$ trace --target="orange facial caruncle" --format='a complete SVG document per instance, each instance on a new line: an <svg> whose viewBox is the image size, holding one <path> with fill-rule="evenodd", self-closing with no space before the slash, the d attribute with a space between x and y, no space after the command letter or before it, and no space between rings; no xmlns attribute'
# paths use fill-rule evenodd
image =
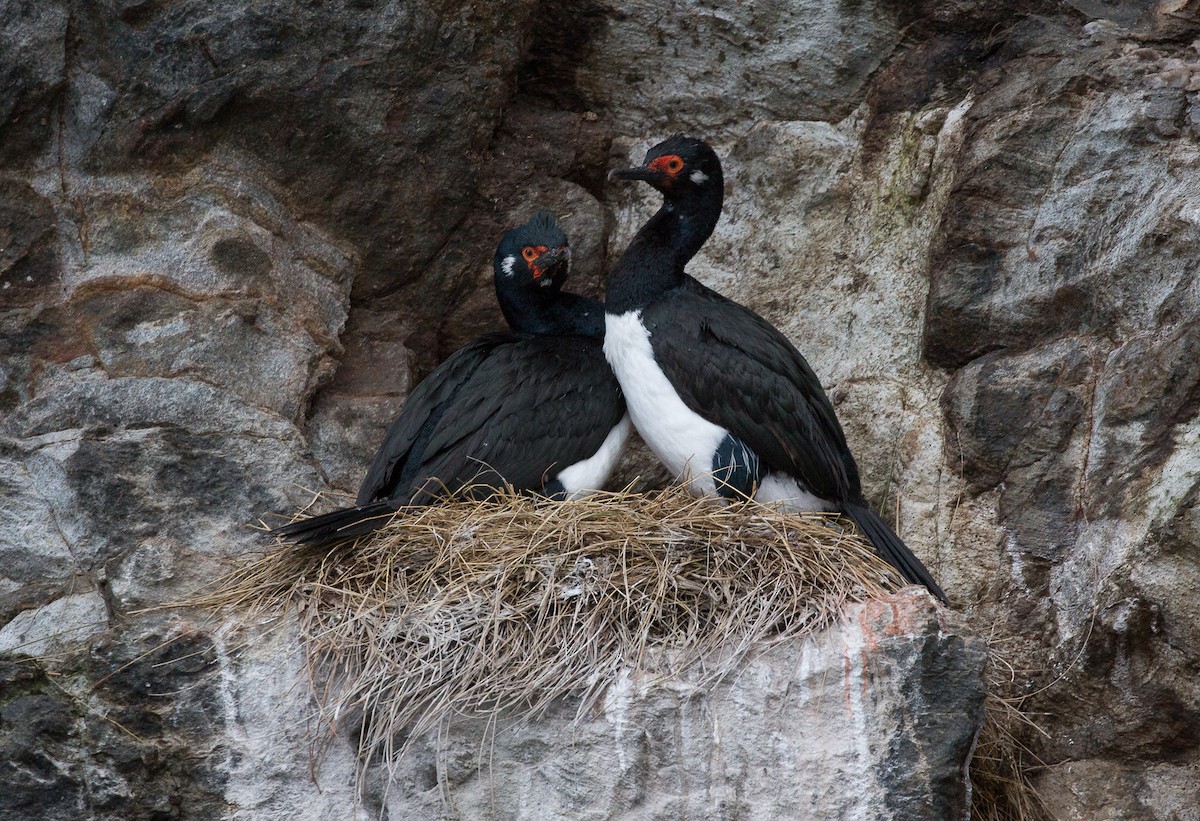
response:
<svg viewBox="0 0 1200 821"><path fill-rule="evenodd" d="M548 250L547 246L540 245L538 246L527 246L522 249L522 256L526 262L530 265L535 280L540 278L544 273L541 268L532 263Z"/></svg>
<svg viewBox="0 0 1200 821"><path fill-rule="evenodd" d="M677 155L665 155L655 159L649 163L648 168L667 174L673 177L679 174L682 170L685 164L681 157Z"/></svg>

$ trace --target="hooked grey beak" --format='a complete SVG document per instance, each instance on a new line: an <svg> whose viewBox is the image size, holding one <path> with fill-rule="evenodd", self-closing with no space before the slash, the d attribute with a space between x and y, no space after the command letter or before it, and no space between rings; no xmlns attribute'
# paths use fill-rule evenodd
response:
<svg viewBox="0 0 1200 821"><path fill-rule="evenodd" d="M644 166L629 168L611 170L608 175L609 179L652 181L663 175L657 171Z"/></svg>
<svg viewBox="0 0 1200 821"><path fill-rule="evenodd" d="M569 268L569 264L572 258L572 253L569 246L562 246L547 251L539 256L531 265L536 280L541 280L555 269L561 266ZM555 279L552 274L543 284Z"/></svg>

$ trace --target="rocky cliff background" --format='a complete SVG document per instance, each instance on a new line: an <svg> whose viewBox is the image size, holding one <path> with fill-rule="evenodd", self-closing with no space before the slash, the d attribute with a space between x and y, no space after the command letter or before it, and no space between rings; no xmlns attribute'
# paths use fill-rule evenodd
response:
<svg viewBox="0 0 1200 821"><path fill-rule="evenodd" d="M952 2L785 0L735 4L690 0L569 1L347 0L338 3L164 0L4 0L0 7L0 645L0 797L7 818L289 817L288 806L334 818L346 790L317 792L307 771L295 656L285 635L234 654L227 626L152 608L188 596L261 541L248 523L309 501L311 490L352 490L380 432L412 385L462 342L501 323L490 293L490 255L499 232L541 206L558 211L579 254L574 287L599 295L603 271L654 206L648 192L606 184L605 172L680 129L709 139L726 160L726 215L691 271L785 329L824 379L863 469L869 495L886 509L1008 672L1007 691L1039 726L1024 733L1033 782L1056 819L1194 819L1200 802L1200 418L1200 60L1195 0Z"/></svg>

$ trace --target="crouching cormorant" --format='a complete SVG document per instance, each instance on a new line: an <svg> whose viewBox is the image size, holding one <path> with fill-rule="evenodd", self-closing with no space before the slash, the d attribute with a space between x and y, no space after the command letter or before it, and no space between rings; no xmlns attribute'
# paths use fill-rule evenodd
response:
<svg viewBox="0 0 1200 821"><path fill-rule="evenodd" d="M685 266L712 233L722 210L723 178L719 158L705 142L677 135L650 149L642 166L612 172L611 177L648 182L665 196L663 205L640 230L606 279L604 352L620 383L635 427L659 459L696 494L751 498L793 510L837 511L852 519L884 558L909 581L922 584L945 603L945 595L923 564L864 500L857 467L831 404L807 361L784 335L757 314L706 287L685 272Z"/></svg>
<svg viewBox="0 0 1200 821"><path fill-rule="evenodd" d="M324 544L361 535L380 528L402 506L426 504L447 496L482 498L507 485L519 491L532 491L556 498L578 498L602 487L626 445L631 426L619 386L602 353L603 305L596 300L560 291L570 269L571 251L552 214L540 211L529 222L504 234L493 259L495 292L511 331L487 334L454 353L426 378L411 393L375 455L360 488L355 505L273 529L271 533L299 543Z"/></svg>

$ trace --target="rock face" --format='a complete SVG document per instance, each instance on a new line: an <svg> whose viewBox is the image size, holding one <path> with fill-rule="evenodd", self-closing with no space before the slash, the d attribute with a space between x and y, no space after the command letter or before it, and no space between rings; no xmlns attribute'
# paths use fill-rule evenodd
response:
<svg viewBox="0 0 1200 821"><path fill-rule="evenodd" d="M259 542L249 523L308 501L311 490L352 492L379 432L412 386L452 349L501 321L490 295L490 252L501 229L543 206L559 212L580 254L576 288L598 295L600 273L657 204L648 191L606 183L604 173L677 129L708 137L726 160L726 214L690 270L773 321L796 341L830 390L872 496L1014 672L1012 690L1045 731L1023 740L1043 764L1033 776L1050 812L1062 818L1185 819L1200 802L1200 559L1200 368L1196 261L1200 254L1200 24L1189 2L933 2L776 0L751 4L648 0L620 4L355 1L338 4L178 0L12 0L0 7L0 614L0 814L6 818L332 817L353 800L345 751L331 753L319 795L308 780L294 649L283 636L238 650L239 639L189 613L146 610L190 594ZM615 740L615 724L590 723L595 745L573 754L532 745L491 770L529 803L553 790L535 761L600 762L598 815L708 812L694 788L750 815L805 797L749 775L767 741L712 757L700 731L656 748L644 740L700 724L701 703L721 728L751 709L750 681L795 671L795 657L763 662L699 701L631 683L626 718L664 732ZM973 733L973 714L960 706L958 725L924 735L918 719L961 704L922 685L942 669L967 677L979 650L936 637L917 619L897 638L937 653L894 656L868 690L886 724L906 705L925 705L886 742L932 752ZM953 785L931 770L892 786L893 805L862 805L845 817L903 818L908 795L952 802ZM424 801L440 794L400 785L385 801ZM897 758L878 745L865 772ZM832 768L838 751L794 763ZM856 642L853 623L824 646ZM731 783L754 784L753 794L719 793ZM484 790L481 775L448 792Z"/></svg>
<svg viewBox="0 0 1200 821"><path fill-rule="evenodd" d="M538 721L494 728L476 720L422 739L402 762L387 793L377 792L389 818L622 818L657 821L680 818L733 819L819 818L940 820L966 817L969 800L963 775L982 712L984 645L942 625L927 594L913 588L890 599L852 607L844 624L814 638L773 646L724 681L706 683L695 677L652 681L623 672L595 716L575 722L575 704L563 704ZM488 745L481 763L480 738Z"/></svg>

